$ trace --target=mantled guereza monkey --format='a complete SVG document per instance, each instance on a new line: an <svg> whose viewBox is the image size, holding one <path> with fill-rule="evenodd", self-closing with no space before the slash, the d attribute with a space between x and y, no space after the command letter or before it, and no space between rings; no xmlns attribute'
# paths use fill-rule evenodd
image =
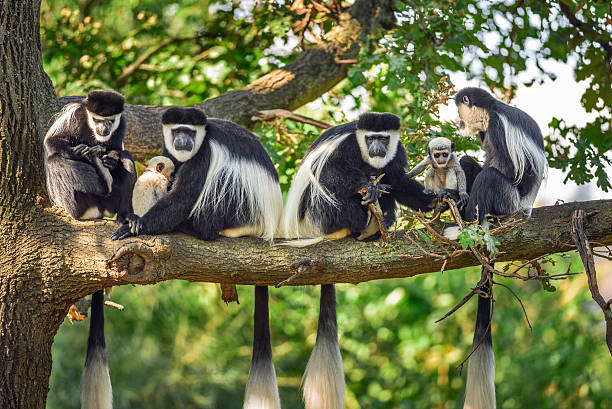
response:
<svg viewBox="0 0 612 409"><path fill-rule="evenodd" d="M427 193L421 184L409 178L405 170L407 163L406 153L399 139L400 119L391 113L364 113L358 120L328 129L311 145L302 161L288 194L280 230L281 237L302 239L284 243L290 245L302 246L316 243L326 238L337 239L352 235L362 240L377 237L378 229L374 216L369 213L368 204L378 200L383 212L383 223L387 228L395 222L396 201L414 209L427 210L437 196L431 192ZM341 357L337 336L335 288L330 284L321 286L320 311L316 343L305 372L303 383L303 393L306 409L342 409L344 405L345 384ZM385 174L378 185L370 184L370 177L376 177ZM363 187L367 192L364 198L357 192ZM383 195L382 190L390 192Z"/></svg>
<svg viewBox="0 0 612 409"><path fill-rule="evenodd" d="M450 193L452 197L458 195L460 201L459 205L461 206L467 203L469 195L466 190L466 179L465 174L455 154L455 144L445 137L437 137L430 140L428 144L428 154L426 158L411 170L408 174L410 178L418 175L424 171L427 167L432 166L426 174L424 182L425 188L429 189L438 194Z"/></svg>
<svg viewBox="0 0 612 409"><path fill-rule="evenodd" d="M165 111L162 117L164 141L163 155L171 159L175 166L174 179L168 194L160 198L143 216L129 215L128 221L112 235L113 240L144 234L160 234L172 231L181 231L203 240L213 240L222 235L227 237L256 236L272 241L282 210L282 198L276 169L260 142L252 133L237 124L224 120L206 117L203 111L195 108L172 107ZM253 355L244 404L244 409L280 409L280 402L271 351L269 330L268 325L268 297L267 288L255 287L255 329Z"/></svg>
<svg viewBox="0 0 612 409"><path fill-rule="evenodd" d="M455 101L460 115L460 131L463 135L478 134L485 152L485 161L482 167L470 157L464 156L460 162L466 174L469 198L464 217L468 221L474 220L478 212L478 224L486 224L486 215L509 215L521 210L529 217L547 167L542 135L536 122L526 113L499 101L486 91L478 88L464 88L456 94ZM479 297L473 348L476 348L469 361L464 409L492 409L496 407L494 376L494 359L490 326L491 298ZM444 235L455 237L456 231L448 232ZM483 291L490 290L487 286Z"/></svg>
<svg viewBox="0 0 612 409"><path fill-rule="evenodd" d="M44 143L46 155L45 167L47 187L51 201L65 209L74 219L93 219L116 214L119 222L132 211L131 205L132 191L137 176L131 154L123 148L126 123L122 115L124 107L124 96L112 91L90 91L86 98L79 102L66 105L58 114L55 121L45 136ZM83 409L112 409L112 391L106 355L104 335L103 290L98 290L92 297L91 315L87 353L82 378L81 403Z"/></svg>
<svg viewBox="0 0 612 409"><path fill-rule="evenodd" d="M90 91L86 98L80 102L66 105L58 115L56 120L47 133L44 140L46 155L46 176L49 195L52 202L64 208L74 219L93 219L116 214L119 222L132 211L131 206L132 189L136 180L136 173L131 154L123 148L126 122L122 115L124 104L124 97L115 91Z"/></svg>

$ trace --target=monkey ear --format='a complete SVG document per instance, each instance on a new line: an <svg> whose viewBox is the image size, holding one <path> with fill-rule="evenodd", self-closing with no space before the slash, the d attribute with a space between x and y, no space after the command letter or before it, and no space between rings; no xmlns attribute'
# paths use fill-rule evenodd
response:
<svg viewBox="0 0 612 409"><path fill-rule="evenodd" d="M455 143L453 142L451 142L451 152L454 152L455 150Z"/></svg>
<svg viewBox="0 0 612 409"><path fill-rule="evenodd" d="M158 163L156 166L156 171L161 173L162 172L164 168L164 164L162 163Z"/></svg>
<svg viewBox="0 0 612 409"><path fill-rule="evenodd" d="M431 149L428 145L427 149L428 153L428 156L431 156Z"/></svg>

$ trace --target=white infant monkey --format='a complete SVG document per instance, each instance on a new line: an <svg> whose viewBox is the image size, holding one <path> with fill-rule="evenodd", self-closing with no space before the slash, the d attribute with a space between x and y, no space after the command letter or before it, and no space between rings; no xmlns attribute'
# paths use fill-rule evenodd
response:
<svg viewBox="0 0 612 409"><path fill-rule="evenodd" d="M411 178L420 174L428 167L431 167L426 174L424 182L425 187L439 194L449 190L453 191L457 191L460 201L460 205L465 205L469 197L466 188L466 179L465 174L460 165L459 161L454 153L455 145L452 141L444 137L437 137L430 140L428 147L428 156L407 174Z"/></svg>
<svg viewBox="0 0 612 409"><path fill-rule="evenodd" d="M174 164L170 158L163 156L157 156L150 159L149 163L146 169L136 182L134 187L132 201L133 210L136 215L141 216L148 212L155 203L163 197L167 195L172 175L174 171Z"/></svg>

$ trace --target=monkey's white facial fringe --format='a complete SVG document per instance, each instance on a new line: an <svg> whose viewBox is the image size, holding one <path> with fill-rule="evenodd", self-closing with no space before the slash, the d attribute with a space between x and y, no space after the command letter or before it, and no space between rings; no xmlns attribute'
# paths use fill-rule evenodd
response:
<svg viewBox="0 0 612 409"><path fill-rule="evenodd" d="M95 138L98 142L103 143L108 141L119 126L121 117L121 114L118 114L106 117L95 114L86 109L89 127L93 133ZM108 120L113 119L113 125L108 135L104 136L99 135L96 131L96 127L93 119Z"/></svg>
<svg viewBox="0 0 612 409"><path fill-rule="evenodd" d="M344 409L345 388L345 384L342 360L338 344L332 340L324 336L324 334L319 334L306 368L302 384L303 388L303 397L305 404L305 409Z"/></svg>
<svg viewBox="0 0 612 409"><path fill-rule="evenodd" d="M463 409L496 409L495 387L494 383L495 369L494 355L491 346L482 343L476 350L469 359L466 388L466 396Z"/></svg>
<svg viewBox="0 0 612 409"><path fill-rule="evenodd" d="M260 361L249 370L248 381L245 394L243 409L279 409L281 408L276 377L274 366L272 361Z"/></svg>
<svg viewBox="0 0 612 409"><path fill-rule="evenodd" d="M173 157L180 162L185 162L192 158L199 150L205 138L206 132L204 125L200 126L177 124L162 124L162 131L164 138L164 146ZM177 151L174 147L174 139L172 135L172 129L178 126L187 127L196 130L196 135L193 147L191 151Z"/></svg>
<svg viewBox="0 0 612 409"><path fill-rule="evenodd" d="M543 178L547 168L547 161L545 156L543 150L538 147L531 138L524 133L522 129L511 124L504 115L498 114L505 130L506 143L510 157L515 169L515 182L518 183L523 177L527 162L532 166L536 175L536 179L540 182Z"/></svg>
<svg viewBox="0 0 612 409"><path fill-rule="evenodd" d="M255 236L271 241L274 237L282 210L282 197L279 183L271 177L268 172L255 161L233 157L224 146L211 139L210 144L211 154L210 163L203 189L198 198L189 216L194 218L205 217L205 209L213 209L220 205L222 201L226 197L238 205L236 218L246 220L246 226L254 226Z"/></svg>
<svg viewBox="0 0 612 409"><path fill-rule="evenodd" d="M391 130L379 132L375 132L357 129L356 134L357 143L358 143L363 161L373 167L378 169L382 168L392 160L394 159L397 151L399 140L399 130ZM366 136L371 133L389 135L390 138L387 152L385 157L375 157L373 158L369 156L368 148L366 142Z"/></svg>
<svg viewBox="0 0 612 409"><path fill-rule="evenodd" d="M288 193L279 230L279 237L288 238L300 238L319 237L323 234L319 225L311 218L307 210L304 220L300 220L300 205L306 191L310 188L310 201L306 207L311 208L315 207L322 203L327 203L337 206L337 201L333 194L326 189L319 181L323 169L331 156L339 146L350 134L341 134L333 137L323 142L315 149L303 158L302 162L295 176Z"/></svg>
<svg viewBox="0 0 612 409"><path fill-rule="evenodd" d="M112 387L104 350L100 348L96 348L93 352L92 359L86 363L83 373L81 383L81 409L112 409Z"/></svg>

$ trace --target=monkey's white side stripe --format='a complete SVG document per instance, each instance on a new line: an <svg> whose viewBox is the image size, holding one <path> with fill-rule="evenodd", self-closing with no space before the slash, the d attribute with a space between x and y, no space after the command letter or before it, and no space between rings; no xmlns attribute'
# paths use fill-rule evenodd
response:
<svg viewBox="0 0 612 409"><path fill-rule="evenodd" d="M496 404L494 378L495 376L495 366L493 350L490 346L482 343L476 350L469 359L466 388L466 397L463 409L496 409Z"/></svg>
<svg viewBox="0 0 612 409"><path fill-rule="evenodd" d="M112 409L112 387L107 364L104 355L104 349L97 348L92 351L92 358L86 365L83 372L81 383L81 409Z"/></svg>
<svg viewBox="0 0 612 409"><path fill-rule="evenodd" d="M515 182L520 181L523 177L527 161L532 165L538 181L542 181L547 168L547 161L543 151L538 147L531 138L524 133L522 129L511 124L504 115L498 114L505 130L506 143L510 157L515 169Z"/></svg>
<svg viewBox="0 0 612 409"><path fill-rule="evenodd" d="M305 404L305 409L344 409L345 387L344 374L341 355L338 344L323 336L319 336L313 350L305 371L303 382L303 396Z"/></svg>
<svg viewBox="0 0 612 409"><path fill-rule="evenodd" d="M336 198L323 186L319 182L322 170L333 153L338 147L350 134L342 134L333 137L323 142L303 159L289 190L283 213L280 231L280 238L320 237L322 233L319 225L310 218L308 212L300 223L299 217L300 205L306 190L310 188L310 203L308 207L313 207L322 201L337 206Z"/></svg>
<svg viewBox="0 0 612 409"><path fill-rule="evenodd" d="M74 120L74 113L80 105L79 103L71 103L63 107L53 118L54 122L45 135L45 140L51 136L57 133L70 129L70 127L76 124Z"/></svg>
<svg viewBox="0 0 612 409"><path fill-rule="evenodd" d="M246 217L247 221L246 225L255 227L256 236L269 240L273 240L282 210L282 197L279 184L274 180L264 168L254 161L232 157L227 148L212 139L210 145L211 154L210 163L204 187L197 200L189 216L197 218L202 217L204 209L217 207L227 195L235 203L242 206L238 210L237 218L242 219Z"/></svg>
<svg viewBox="0 0 612 409"><path fill-rule="evenodd" d="M279 409L281 408L274 366L272 361L259 361L249 372L243 409Z"/></svg>

